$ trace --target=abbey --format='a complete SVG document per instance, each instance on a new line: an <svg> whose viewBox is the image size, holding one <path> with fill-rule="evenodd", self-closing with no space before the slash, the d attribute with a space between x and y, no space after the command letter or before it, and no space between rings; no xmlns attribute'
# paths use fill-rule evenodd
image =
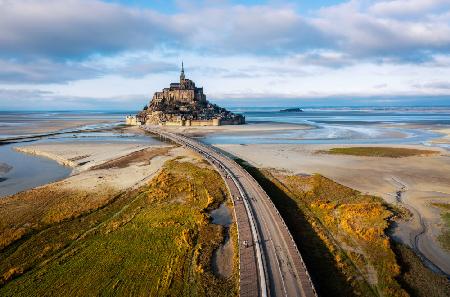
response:
<svg viewBox="0 0 450 297"><path fill-rule="evenodd" d="M180 83L171 83L169 88L165 88L160 92L155 92L150 105L157 105L163 102L168 103L176 103L185 104L183 103L192 104L199 103L206 104L206 97L203 93L203 88L197 88L192 80L186 79L184 72L184 66L182 62L182 68L180 76Z"/></svg>
<svg viewBox="0 0 450 297"><path fill-rule="evenodd" d="M132 125L146 124L153 125L190 126L199 126L237 124L244 124L245 120L244 116L232 113L224 108L218 106L207 101L206 96L203 92L203 88L196 87L193 81L185 77L184 66L182 62L181 72L179 82L175 83L171 83L169 87L159 92L155 92L149 104L140 112L135 116L127 116L126 120L127 124Z"/></svg>

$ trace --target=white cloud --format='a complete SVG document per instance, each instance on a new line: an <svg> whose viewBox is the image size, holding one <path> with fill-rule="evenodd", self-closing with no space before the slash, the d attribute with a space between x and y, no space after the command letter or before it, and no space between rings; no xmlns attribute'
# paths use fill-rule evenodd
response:
<svg viewBox="0 0 450 297"><path fill-rule="evenodd" d="M49 58L59 58L64 59L89 55L96 52L115 52L128 49L147 48L162 41L165 32L160 32L165 29L162 16L153 10L139 10L94 0L41 0L37 1L29 0L0 0L0 52L4 55L19 56L23 55L32 56L40 55Z"/></svg>
<svg viewBox="0 0 450 297"><path fill-rule="evenodd" d="M437 9L450 8L450 2L447 0L391 0L389 1L379 1L374 3L369 9L370 12L381 16L391 16L402 17L407 16L407 17L424 15L424 13L433 12Z"/></svg>
<svg viewBox="0 0 450 297"><path fill-rule="evenodd" d="M374 57L391 56L408 57L427 54L434 51L448 51L450 47L450 15L445 11L431 15L424 11L420 19L393 18L391 14L381 14L379 7L376 14L372 12L378 5L366 7L359 1L351 1L346 3L321 9L312 22L335 41L339 48L347 53L362 56ZM435 20L435 14L440 16L440 20Z"/></svg>

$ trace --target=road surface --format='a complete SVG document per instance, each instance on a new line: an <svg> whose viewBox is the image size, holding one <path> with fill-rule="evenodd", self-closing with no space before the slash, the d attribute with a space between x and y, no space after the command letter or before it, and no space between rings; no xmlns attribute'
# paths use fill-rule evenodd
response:
<svg viewBox="0 0 450 297"><path fill-rule="evenodd" d="M266 193L246 170L231 159L217 151L210 146L201 143L190 138L166 131L158 127L145 126L143 129L149 132L171 140L195 151L205 157L218 171L224 179L232 197L238 229L240 267L240 296L303 296L307 297L317 296L313 285L297 247L282 218Z"/></svg>

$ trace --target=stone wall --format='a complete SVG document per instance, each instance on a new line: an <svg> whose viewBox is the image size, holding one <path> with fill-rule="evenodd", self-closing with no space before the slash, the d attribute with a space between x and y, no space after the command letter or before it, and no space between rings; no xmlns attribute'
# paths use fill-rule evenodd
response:
<svg viewBox="0 0 450 297"><path fill-rule="evenodd" d="M188 120L172 121L168 121L160 123L160 125L169 126L220 126L221 124L220 119L213 119L209 120Z"/></svg>
<svg viewBox="0 0 450 297"><path fill-rule="evenodd" d="M241 117L236 117L235 119L229 120L221 120L221 125L238 125L245 124L245 118Z"/></svg>
<svg viewBox="0 0 450 297"><path fill-rule="evenodd" d="M134 125L132 126L140 125L140 122L138 121L136 116L134 116L128 115L130 116L126 116L126 125Z"/></svg>
<svg viewBox="0 0 450 297"><path fill-rule="evenodd" d="M152 99L155 103L160 103L158 102L166 101L167 103L172 102L192 103L197 102L206 102L206 97L200 92L196 93L194 89L185 89L171 90L165 89L161 92L155 92L155 93ZM151 107L151 101L150 104Z"/></svg>

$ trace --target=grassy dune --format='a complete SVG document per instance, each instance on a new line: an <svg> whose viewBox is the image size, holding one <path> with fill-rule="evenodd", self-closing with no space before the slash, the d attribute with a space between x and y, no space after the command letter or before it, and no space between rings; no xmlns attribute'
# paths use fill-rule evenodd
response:
<svg viewBox="0 0 450 297"><path fill-rule="evenodd" d="M0 296L91 296L95 295L158 296L237 296L237 266L231 279L222 279L212 274L210 262L213 251L223 241L222 228L209 222L207 212L227 199L226 190L219 174L201 164L176 161L168 161L162 171L149 184L138 189L117 194L101 206L69 215L64 219L53 220L45 224L35 223L23 237L17 239L1 250L0 274L2 278ZM40 215L34 222L40 222L44 216Z"/></svg>
<svg viewBox="0 0 450 297"><path fill-rule="evenodd" d="M441 216L444 224L442 227L442 232L439 236L438 238L444 248L448 251L450 251L450 204L444 203L432 203L432 205L440 209L441 211Z"/></svg>
<svg viewBox="0 0 450 297"><path fill-rule="evenodd" d="M376 157L382 157L397 158L413 156L419 156L430 155L439 153L438 151L430 150L413 149L409 148L387 147L342 147L340 148L332 148L328 150L318 151L321 153L343 155L361 156Z"/></svg>
<svg viewBox="0 0 450 297"><path fill-rule="evenodd" d="M280 172L257 169L240 160L245 167L260 183L268 193L284 218L296 241L320 295L328 296L428 296L424 292L433 292L435 296L447 296L450 291L447 280L426 269L417 257L411 256L411 251L404 247L395 249L385 232L389 225L389 218L397 215L396 210L391 208L380 198L363 194L357 191L339 184L320 175L306 176L291 176ZM423 271L427 271L426 282L417 281Z"/></svg>
<svg viewBox="0 0 450 297"><path fill-rule="evenodd" d="M446 296L450 296L450 282L444 277L440 277L423 265L420 259L408 246L393 242L393 249L397 255L397 259L402 271L398 279L399 282L411 296L415 297Z"/></svg>

